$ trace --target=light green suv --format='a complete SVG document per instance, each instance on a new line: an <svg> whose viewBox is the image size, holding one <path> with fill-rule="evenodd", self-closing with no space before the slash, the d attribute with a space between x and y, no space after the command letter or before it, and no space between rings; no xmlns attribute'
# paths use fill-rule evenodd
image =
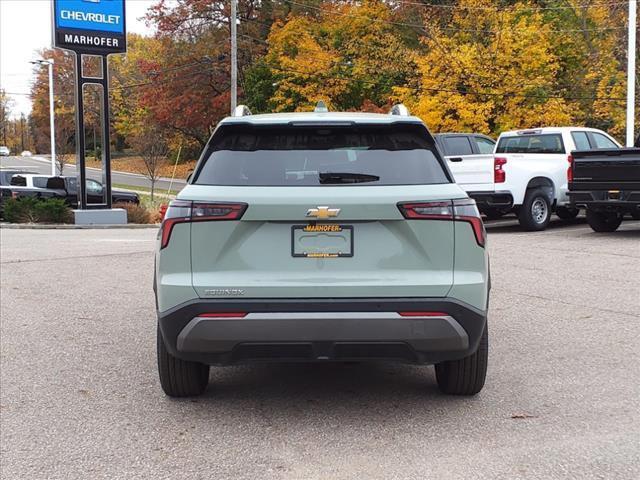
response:
<svg viewBox="0 0 640 480"><path fill-rule="evenodd" d="M456 185L426 126L399 105L389 114L339 113L326 112L250 115L245 106L238 115L221 120L206 147L188 184L170 204L158 236L154 284L158 317L158 365L162 389L170 396L200 395L208 385L209 366L256 362L333 362L385 360L435 366L438 385L444 393L473 395L484 386L488 354L487 313L490 282L483 224L473 201Z"/></svg>

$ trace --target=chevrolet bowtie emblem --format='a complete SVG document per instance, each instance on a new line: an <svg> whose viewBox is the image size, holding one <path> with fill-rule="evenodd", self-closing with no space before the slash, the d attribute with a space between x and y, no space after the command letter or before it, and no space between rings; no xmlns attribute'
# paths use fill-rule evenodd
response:
<svg viewBox="0 0 640 480"><path fill-rule="evenodd" d="M337 217L341 209L337 208L330 208L327 206L319 206L316 208L311 208L307 211L306 216L310 217L323 218Z"/></svg>

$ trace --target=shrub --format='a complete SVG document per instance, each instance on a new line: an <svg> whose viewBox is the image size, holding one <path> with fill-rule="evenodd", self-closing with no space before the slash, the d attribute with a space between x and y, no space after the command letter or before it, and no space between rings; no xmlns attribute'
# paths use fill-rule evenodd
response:
<svg viewBox="0 0 640 480"><path fill-rule="evenodd" d="M73 223L73 212L65 202L63 199L47 199L49 200L40 201L36 203L33 209L35 215L36 221L43 223Z"/></svg>
<svg viewBox="0 0 640 480"><path fill-rule="evenodd" d="M142 205L138 205L133 203L121 202L113 205L114 208L121 208L127 211L127 223L146 224L155 223L149 210Z"/></svg>
<svg viewBox="0 0 640 480"><path fill-rule="evenodd" d="M23 197L16 199L7 199L4 205L3 212L3 217L7 222L16 223L70 223L73 219L72 212L63 199L47 199L41 200L35 197Z"/></svg>
<svg viewBox="0 0 640 480"><path fill-rule="evenodd" d="M24 223L35 222L33 211L35 206L38 201L37 198L27 197L16 199L7 199L4 204L3 211L3 216L6 221L12 223Z"/></svg>

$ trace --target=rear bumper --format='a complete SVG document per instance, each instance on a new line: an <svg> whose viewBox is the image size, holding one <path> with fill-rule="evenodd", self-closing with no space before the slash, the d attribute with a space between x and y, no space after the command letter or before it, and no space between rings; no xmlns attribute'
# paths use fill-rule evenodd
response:
<svg viewBox="0 0 640 480"><path fill-rule="evenodd" d="M588 208L595 211L629 213L640 212L640 191L624 191L614 190L608 191L596 190L594 191L575 191L569 192L571 203L577 207Z"/></svg>
<svg viewBox="0 0 640 480"><path fill-rule="evenodd" d="M255 362L306 361L395 360L418 364L433 363L465 357L476 350L486 323L486 313L453 299L410 299L323 299L266 301L261 299L232 301L214 300L196 300L158 314L160 330L169 351L178 358L215 365ZM244 318L207 318L199 315L218 312L248 312ZM399 311L428 312L442 312L436 316L399 316Z"/></svg>
<svg viewBox="0 0 640 480"><path fill-rule="evenodd" d="M513 207L513 195L509 192L502 192L498 191L492 192L472 192L467 192L470 197L475 200L478 207L481 212L486 209L509 210Z"/></svg>

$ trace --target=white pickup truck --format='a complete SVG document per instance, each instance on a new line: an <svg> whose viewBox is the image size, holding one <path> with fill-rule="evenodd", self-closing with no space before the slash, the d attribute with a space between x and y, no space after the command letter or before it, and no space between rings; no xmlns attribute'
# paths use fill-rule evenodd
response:
<svg viewBox="0 0 640 480"><path fill-rule="evenodd" d="M542 230L546 228L554 211L561 219L573 219L579 212L569 204L567 175L571 165L571 151L576 150L588 150L620 147L616 140L604 132L596 129L581 127L546 127L534 129L504 132L499 136L491 161L487 161L485 156L475 160L471 156L468 163L474 162L473 175L469 175L470 166L465 164L467 157L453 157L444 153L456 181L476 200L481 211L490 217L495 217L510 211L516 211L520 224L527 230Z"/></svg>

